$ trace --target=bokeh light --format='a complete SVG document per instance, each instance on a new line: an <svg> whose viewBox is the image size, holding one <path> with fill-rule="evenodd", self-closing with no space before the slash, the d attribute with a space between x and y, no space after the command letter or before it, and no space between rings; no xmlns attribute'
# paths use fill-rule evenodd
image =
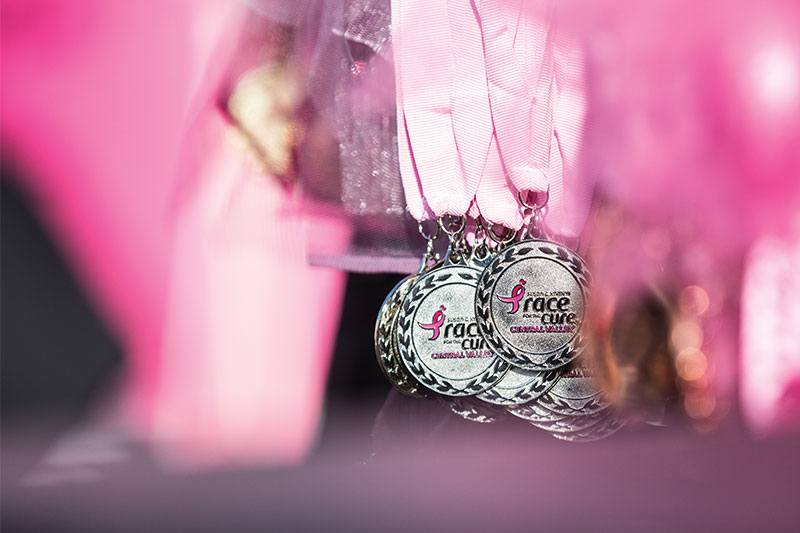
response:
<svg viewBox="0 0 800 533"><path fill-rule="evenodd" d="M673 348L679 353L684 350L689 349L698 349L702 346L703 340L703 332L700 326L694 321L686 319L680 319L675 324L672 329L670 338Z"/></svg>
<svg viewBox="0 0 800 533"><path fill-rule="evenodd" d="M766 42L753 54L750 64L750 70L756 97L765 109L774 112L789 112L795 109L800 101L800 57L797 50L792 48L787 42L780 40Z"/></svg>
<svg viewBox="0 0 800 533"><path fill-rule="evenodd" d="M691 316L702 316L708 309L710 304L708 292L701 287L694 284L683 289L679 296L679 305L682 312Z"/></svg>
<svg viewBox="0 0 800 533"><path fill-rule="evenodd" d="M688 391L684 399L684 406L687 414L694 419L705 419L711 417L716 406L716 399L714 395L707 391L704 390L700 391Z"/></svg>
<svg viewBox="0 0 800 533"><path fill-rule="evenodd" d="M698 380L704 376L708 368L708 362L706 356L702 351L692 348L687 348L678 353L676 360L676 366L678 374L681 378L687 381L694 381Z"/></svg>

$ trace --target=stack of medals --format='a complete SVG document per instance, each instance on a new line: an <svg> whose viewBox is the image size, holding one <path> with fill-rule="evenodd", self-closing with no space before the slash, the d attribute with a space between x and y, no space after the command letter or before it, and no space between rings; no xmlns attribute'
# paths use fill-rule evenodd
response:
<svg viewBox="0 0 800 533"><path fill-rule="evenodd" d="M582 358L586 304L591 278L584 260L569 248L547 239L539 228L540 210L534 207L525 237L518 240L515 233L503 240L477 223L473 247L468 246L464 237L464 218L442 217L438 226L450 238L445 260L439 261L433 252L434 235L424 235L429 244L419 272L402 280L388 295L379 312L375 333L375 347L379 363L388 380L401 392L416 397L435 395L455 413L475 422L493 422L506 412L519 417L563 440L586 441L602 439L618 431L625 423L607 402L589 364Z"/></svg>

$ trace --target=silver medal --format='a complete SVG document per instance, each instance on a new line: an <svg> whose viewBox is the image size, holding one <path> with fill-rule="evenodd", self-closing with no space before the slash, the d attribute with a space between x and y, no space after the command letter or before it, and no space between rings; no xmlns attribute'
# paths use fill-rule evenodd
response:
<svg viewBox="0 0 800 533"><path fill-rule="evenodd" d="M498 405L518 405L530 402L547 392L558 380L561 374L558 370L544 371L528 371L511 367L499 382L491 388L477 395L477 398L486 402Z"/></svg>
<svg viewBox="0 0 800 533"><path fill-rule="evenodd" d="M624 425L624 420L617 417L609 408L590 414L582 414L578 413L567 415L559 414L542 407L537 401L524 405L507 408L508 412L529 422L533 425L550 433L558 439L572 441L589 441L602 439L614 433Z"/></svg>
<svg viewBox="0 0 800 533"><path fill-rule="evenodd" d="M569 416L556 413L540 406L538 402L534 401L527 404L507 407L507 411L511 414L519 418L532 422L550 423L563 420Z"/></svg>
<svg viewBox="0 0 800 533"><path fill-rule="evenodd" d="M608 421L612 414L611 410L608 409L588 415L580 416L568 416L558 420L546 421L530 421L535 426L552 433L572 433L586 430L599 423Z"/></svg>
<svg viewBox="0 0 800 533"><path fill-rule="evenodd" d="M481 393L496 384L508 370L509 364L488 349L475 321L475 289L481 272L480 268L464 262L449 263L419 277L405 298L398 312L396 333L398 352L403 363L414 378L428 388L438 393L453 396L465 396Z"/></svg>
<svg viewBox="0 0 800 533"><path fill-rule="evenodd" d="M387 296L381 306L376 321L374 337L374 347L379 366L386 377L395 388L407 395L420 398L426 396L427 390L418 383L408 372L405 366L401 363L398 351L396 331L397 327L397 316L399 308L409 291L420 275L438 267L441 263L434 249L434 243L440 232L439 224L435 226L435 233L428 234L420 223L417 228L427 244L418 272L405 278L394 287Z"/></svg>
<svg viewBox="0 0 800 533"><path fill-rule="evenodd" d="M399 307L411 287L419 275L413 275L404 279L393 288L384 301L380 309L376 322L374 339L375 351L378 360L379 366L386 377L393 386L403 393L413 397L424 397L426 391L408 372L405 367L400 361L396 348L396 318Z"/></svg>
<svg viewBox="0 0 800 533"><path fill-rule="evenodd" d="M574 432L564 433L554 432L550 434L557 439L575 442L587 442L599 440L609 437L621 429L625 424L625 420L612 416L588 428Z"/></svg>
<svg viewBox="0 0 800 533"><path fill-rule="evenodd" d="M450 396L436 395L440 402L456 414L467 420L480 423L493 423L505 417L506 415L504 410L494 405L484 403L471 396Z"/></svg>
<svg viewBox="0 0 800 533"><path fill-rule="evenodd" d="M475 305L477 323L490 348L513 365L528 370L549 370L561 367L579 355L582 350L582 334L590 276L584 261L578 255L562 245L550 241L526 240L511 245L498 253L485 269L478 283Z"/></svg>
<svg viewBox="0 0 800 533"><path fill-rule="evenodd" d="M562 370L562 375L556 384L545 394L539 398L538 403L541 407L555 413L567 416L592 414L606 409L610 405L602 391L600 384L591 367L582 362L578 362L570 365Z"/></svg>

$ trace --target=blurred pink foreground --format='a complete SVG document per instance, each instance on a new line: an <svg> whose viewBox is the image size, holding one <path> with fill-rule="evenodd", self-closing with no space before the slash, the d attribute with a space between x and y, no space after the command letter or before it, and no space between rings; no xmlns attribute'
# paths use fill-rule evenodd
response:
<svg viewBox="0 0 800 533"><path fill-rule="evenodd" d="M343 274L306 267L305 254L309 230L334 245L348 242L346 225L306 214L302 199L252 171L225 139L225 127L216 105L223 75L247 10L245 3L220 0L140 2L46 0L2 2L2 145L25 171L25 184L84 284L124 344L127 360L123 414L137 432L190 462L297 462L307 454L315 436L344 281ZM572 29L587 39L588 103L587 160L598 176L600 187L651 230L648 243L621 242L611 273L628 285L661 268L672 244L684 253L673 261L686 282L712 287L744 268L744 292L721 298L741 339L741 351L728 342L727 356L713 362L722 388L739 390L745 416L755 429L765 430L800 413L800 285L797 281L800 247L800 7L791 2L746 3L618 2L573 9Z"/></svg>
<svg viewBox="0 0 800 533"><path fill-rule="evenodd" d="M225 123L216 107L218 87L246 10L244 3L220 0L148 2L3 1L2 129L4 145L24 171L25 185L85 286L124 345L128 367L124 379L124 418L138 434L191 462L299 462L315 439L344 280L343 273L307 267L304 256L308 230L334 243L348 240L346 226L304 215L301 199L252 171L225 137Z"/></svg>

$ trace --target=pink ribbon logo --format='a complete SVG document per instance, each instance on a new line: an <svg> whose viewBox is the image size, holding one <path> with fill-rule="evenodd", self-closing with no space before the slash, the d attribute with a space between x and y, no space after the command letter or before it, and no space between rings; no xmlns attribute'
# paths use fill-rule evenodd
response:
<svg viewBox="0 0 800 533"><path fill-rule="evenodd" d="M525 291L524 285L526 283L524 279L521 279L519 283L513 288L511 296L508 297L498 296L498 299L506 303L512 303L512 308L509 314L513 314L517 312L519 308L519 304L520 300L524 297Z"/></svg>
<svg viewBox="0 0 800 533"><path fill-rule="evenodd" d="M428 340L433 340L437 339L440 333L440 328L443 324L445 320L445 314L442 312L445 311L445 307L442 305L439 310L435 312L432 319L432 323L428 324L418 323L421 328L426 329L433 330L433 336Z"/></svg>

